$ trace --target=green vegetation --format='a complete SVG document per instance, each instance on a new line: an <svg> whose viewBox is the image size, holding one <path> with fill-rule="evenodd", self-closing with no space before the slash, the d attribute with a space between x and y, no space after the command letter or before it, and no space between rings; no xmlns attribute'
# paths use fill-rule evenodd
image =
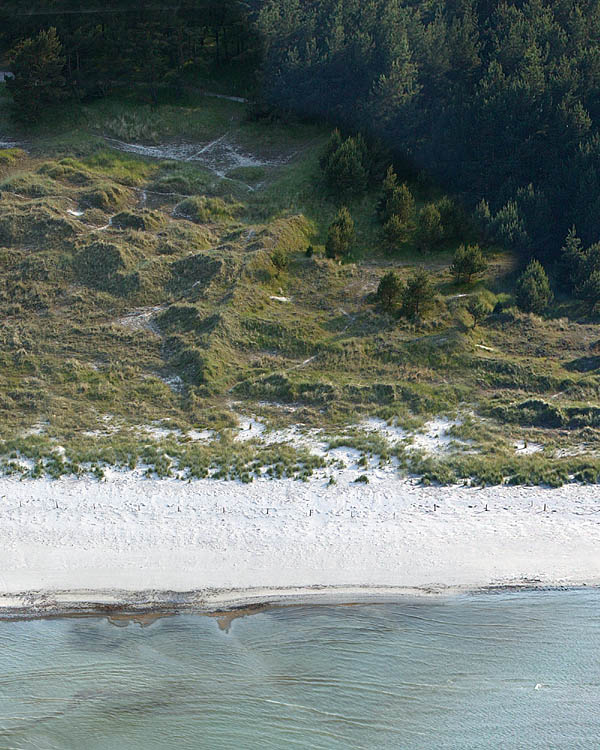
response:
<svg viewBox="0 0 600 750"><path fill-rule="evenodd" d="M456 295L455 260L475 242L464 232L421 255L416 222L407 222L405 239L392 255L381 245L381 196L375 180L343 210L322 180L318 156L328 135L310 126L262 125L258 131L239 103L232 140L261 155L263 136L278 144L281 154L298 152L287 164L264 165L263 185L252 193L227 178L208 177L204 164L147 158L107 148L84 123L74 128L52 158L39 157L52 133L48 129L27 153L12 149L2 171L0 304L4 317L1 352L0 405L4 418L4 470L51 474L91 471L101 477L104 464L145 465L160 476L228 476L247 481L258 475L307 477L324 463L305 447L235 441L236 412L256 413L279 427L296 421L325 430L331 449L349 443L366 457L397 458L401 471L420 474L428 481L457 481L463 478L556 482L562 476L596 477L599 469L591 455L600 423L584 402L598 396L600 364L589 350L595 339L595 324L551 319L566 309L560 299L543 319L512 308L514 255L493 245L485 246L486 265L471 276L461 275L462 295ZM469 430L470 454L459 448L434 458L357 429L348 437L347 426L373 415L415 428L430 418L467 409L478 414ZM451 201L416 182L403 184L418 206L435 205L448 227ZM327 258L326 240L332 224L339 231L354 224L354 244L334 262ZM219 137L221 101L200 100L197 114L215 128L206 139ZM522 438L546 445L544 456L515 454L513 444ZM212 438L199 442L188 437L191 430L215 430ZM585 456L568 456L581 442L590 447ZM155 424L171 434L154 436L144 430ZM172 128L170 104L164 108L166 134ZM70 155L76 142L81 156ZM531 406L532 398L549 406Z"/></svg>
<svg viewBox="0 0 600 750"><path fill-rule="evenodd" d="M552 293L547 275L539 261L532 260L524 271L517 280L516 291L516 300L519 307L526 312L542 313L548 306L552 299Z"/></svg>
<svg viewBox="0 0 600 750"><path fill-rule="evenodd" d="M426 171L462 195L468 207L480 203L479 219L489 239L520 254L525 263L534 255L548 264L557 259L567 229L575 224L586 246L598 241L600 230L598 199L600 193L599 126L600 69L589 64L599 56L600 42L595 32L598 8L588 0L502 3L393 0L340 3L336 0L317 0L309 3L269 0L259 5L258 27L265 46L263 105L323 119L379 137L396 155L408 177ZM437 243L441 227L447 232L447 217L438 217L432 204L420 212L421 246L428 251Z"/></svg>
<svg viewBox="0 0 600 750"><path fill-rule="evenodd" d="M389 312L394 310L402 294L403 286L398 274L394 271L388 271L380 280L377 290L377 297L383 309Z"/></svg>
<svg viewBox="0 0 600 750"><path fill-rule="evenodd" d="M47 49L46 77L64 106L26 128L1 115L5 135L24 147L0 150L0 311L0 394L2 470L32 476L90 472L101 478L105 465L140 466L159 476L235 478L245 482L259 476L306 478L332 463L300 443L237 439L239 414L260 416L267 430L301 424L306 432L318 427L329 452L342 447L356 449L360 483L376 461L431 482L473 481L478 483L596 481L600 473L600 358L596 323L600 298L600 253L582 222L584 243L572 228L560 253L536 251L547 216L548 196L537 186L506 189L495 203L488 187L475 180L468 195L450 195L415 165L378 143L362 122L363 133L350 126L333 86L331 116L347 123L343 131L287 118L258 98L251 104L205 96L187 85L201 79L239 94L249 82L236 76L251 37L226 13L202 34L199 25L176 18L157 33L169 50L152 70L142 41L125 40L140 59L131 93L116 95L92 48L84 45L79 72L65 76L70 100L56 76L59 60L74 49L75 34L56 18L62 49L37 30L19 54L31 55L36 44ZM442 100L449 74L424 66L446 42L437 13L418 10L409 34L405 27L414 7L406 5L403 23L408 48L418 46L416 30L425 29L430 48L391 66L368 91L362 115L375 107L397 136L410 123L423 129L423 143L406 140L417 156L430 137L417 104L425 80ZM432 453L417 431L440 416L448 418L449 441ZM267 34L265 76L285 45L274 26ZM396 440L366 429L364 420L375 416L406 433ZM310 112L302 85L305 61L297 66L298 110ZM11 95L16 106L27 83L25 74L15 79ZM301 16L330 7L322 0L297 10ZM195 60L183 71L175 61L179 53ZM503 74L514 82L518 65L514 59ZM115 56L115 77L131 57ZM117 33L110 18L98 35ZM498 70L494 97L506 89ZM340 8L342 27L348 22L346 6ZM406 56L406 43L392 48ZM503 168L513 169L512 151ZM283 63L282 80L291 72Z"/></svg>
<svg viewBox="0 0 600 750"><path fill-rule="evenodd" d="M328 230L326 246L326 254L328 258L334 259L348 255L351 251L355 238L355 230L354 223L350 214L346 207L342 207L337 214L334 220L330 225Z"/></svg>
<svg viewBox="0 0 600 750"><path fill-rule="evenodd" d="M42 30L34 39L26 39L17 44L12 52L11 67L14 76L6 83L13 97L18 117L26 121L34 121L40 119L45 108L55 106L68 96L63 70L66 62L62 47L55 28L51 27L47 30Z"/></svg>
<svg viewBox="0 0 600 750"><path fill-rule="evenodd" d="M463 282L470 283L473 277L484 272L487 266L481 250L478 245L460 245L456 250L451 268L451 270L457 284Z"/></svg>

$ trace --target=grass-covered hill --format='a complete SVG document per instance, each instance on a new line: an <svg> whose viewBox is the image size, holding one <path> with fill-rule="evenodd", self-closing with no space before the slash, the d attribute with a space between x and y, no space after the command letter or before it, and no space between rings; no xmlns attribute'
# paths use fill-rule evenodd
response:
<svg viewBox="0 0 600 750"><path fill-rule="evenodd" d="M243 102L203 96L183 107L146 107L108 99L86 107L76 120L21 133L2 117L0 164L0 404L4 469L34 475L94 471L100 476L106 464L143 465L160 475L240 477L247 481L267 470L271 475L305 477L316 469L331 473L328 445L357 448L357 467L393 462L400 472L415 472L430 481L529 482L558 484L571 478L595 482L600 464L600 409L597 404L600 362L598 326L569 319L559 300L545 318L520 312L512 304L515 264L512 254L497 247L484 247L487 270L470 283L457 285L449 269L458 244L475 240L470 229L427 252L417 249L413 231L390 253L377 214L379 185L345 201L356 225L356 241L343 262L325 257L326 232L341 203L327 187L319 162L330 131L313 125L248 122ZM437 294L427 315L411 318L383 311L375 295L380 279L391 269L406 281L418 267L426 270ZM444 197L422 179L409 185L419 207ZM239 441L241 416L259 418L266 431ZM417 437L446 417L445 439L429 447ZM480 300L477 316L468 310L472 299ZM395 438L379 421L396 426ZM321 449L310 450L317 433Z"/></svg>

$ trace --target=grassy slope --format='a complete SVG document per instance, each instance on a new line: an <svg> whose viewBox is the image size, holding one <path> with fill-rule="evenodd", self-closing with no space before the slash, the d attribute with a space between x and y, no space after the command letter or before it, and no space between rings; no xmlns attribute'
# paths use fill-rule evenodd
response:
<svg viewBox="0 0 600 750"><path fill-rule="evenodd" d="M242 446L232 441L232 400L247 402L235 409L262 415L276 425L292 421L328 428L333 435L366 416L380 416L414 428L431 416L463 414L455 437L471 440L470 449L436 458L413 456L396 447L401 464L435 481L471 475L489 483L510 475L517 481L557 482L587 468L586 478L595 478L600 416L587 405L598 397L595 325L542 319L511 310L472 329L464 324L460 296L484 287L505 295L514 263L509 254L490 249L487 277L467 288L455 288L449 273L454 244L434 254L419 255L410 242L394 257L383 253L374 191L349 205L357 225L356 263L336 264L322 256L327 226L338 207L322 186L317 157L328 134L316 127L245 123L243 104L205 97L186 106L149 108L110 99L87 108L81 116L20 135L28 152L6 151L0 154L1 337L0 402L6 454L40 459L33 471L59 473L106 461L133 464L142 460L164 474L177 458L197 476L210 471L249 478L260 462L277 474L303 476L320 462L287 446L268 450L253 443ZM429 268L441 293L434 313L419 325L383 315L371 301L380 277L392 266L405 278L417 264ZM113 149L103 135L130 143L207 143L226 134L227 143L270 164L232 169L223 180L198 162L151 159ZM157 422L184 430L215 428L221 436L206 446L173 439L152 442L138 427ZM545 444L544 453L515 457L516 438ZM365 452L389 452L388 448L356 436L345 439ZM289 266L279 272L270 259L276 247L284 250ZM23 437L24 431L42 423L44 431ZM311 259L303 254L309 243L318 249ZM65 459L54 450L57 443L65 447ZM0 118L4 134L11 124Z"/></svg>

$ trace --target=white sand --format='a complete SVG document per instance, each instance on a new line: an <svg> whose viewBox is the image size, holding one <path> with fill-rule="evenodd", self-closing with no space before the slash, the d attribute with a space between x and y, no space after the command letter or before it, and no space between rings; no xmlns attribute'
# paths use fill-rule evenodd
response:
<svg viewBox="0 0 600 750"><path fill-rule="evenodd" d="M534 580L544 585L591 585L600 582L600 493L597 487L569 485L556 490L516 487L488 488L424 488L373 469L369 486L343 482L328 488L324 481L260 480L248 485L204 479L195 482L143 479L140 473L111 472L105 483L90 479L32 480L0 479L0 606L45 607L79 601L125 601L143 591L146 603L177 599L175 592L197 591L202 602L239 599L226 589L263 589L321 586L350 587L474 587ZM266 595L250 592L258 601Z"/></svg>

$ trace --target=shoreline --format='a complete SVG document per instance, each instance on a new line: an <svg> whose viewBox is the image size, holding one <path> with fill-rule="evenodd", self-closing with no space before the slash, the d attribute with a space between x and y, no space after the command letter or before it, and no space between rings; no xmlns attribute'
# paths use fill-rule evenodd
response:
<svg viewBox="0 0 600 750"><path fill-rule="evenodd" d="M600 586L600 497L595 486L567 486L551 490L529 487L423 487L382 474L363 486L350 481L329 488L323 481L266 480L249 484L205 479L183 484L177 480L146 479L134 472L115 472L105 481L63 478L59 480L0 478L0 617L105 614L233 611L238 608L320 603L347 603L528 588L563 588Z"/></svg>
<svg viewBox="0 0 600 750"><path fill-rule="evenodd" d="M233 619L267 610L309 606L349 606L394 604L403 601L442 599L459 596L583 590L600 590L600 580L581 582L545 583L538 581L521 580L475 587L469 585L447 587L443 585L424 587L380 586L321 586L278 588L258 588L227 590L203 590L184 592L154 591L79 591L23 592L10 596L0 595L0 621L47 619L67 617L107 617L116 621L153 621L160 618L182 614L192 614Z"/></svg>

